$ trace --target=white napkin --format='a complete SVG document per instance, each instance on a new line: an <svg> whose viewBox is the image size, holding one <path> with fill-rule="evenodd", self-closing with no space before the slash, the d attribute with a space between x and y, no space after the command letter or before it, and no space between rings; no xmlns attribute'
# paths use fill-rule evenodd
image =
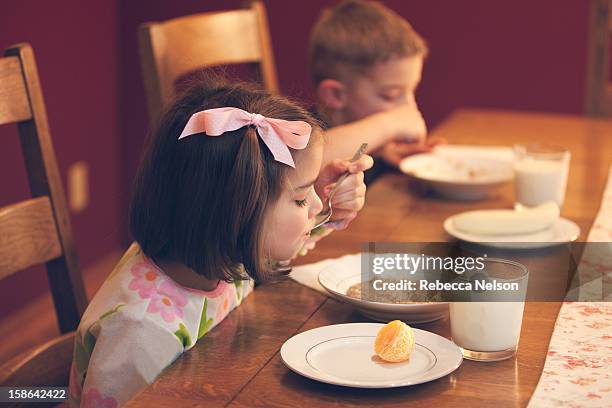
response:
<svg viewBox="0 0 612 408"><path fill-rule="evenodd" d="M298 266L293 268L290 277L297 282L326 295L327 291L318 283L318 274L324 269L332 266L339 269L350 267L354 267L355 263L359 264L359 261L356 261L355 258L360 258L362 254L359 253L342 256L342 257L323 260L312 264Z"/></svg>

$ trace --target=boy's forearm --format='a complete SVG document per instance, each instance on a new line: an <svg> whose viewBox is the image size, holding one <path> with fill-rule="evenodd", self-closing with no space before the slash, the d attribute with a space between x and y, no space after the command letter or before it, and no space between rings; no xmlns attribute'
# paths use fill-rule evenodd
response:
<svg viewBox="0 0 612 408"><path fill-rule="evenodd" d="M393 136L393 131L382 115L375 114L363 119L346 124L334 127L325 131L326 144L324 150L323 167L332 160L337 158L346 159L350 158L358 147L363 143L368 143L366 154L376 150L380 147Z"/></svg>

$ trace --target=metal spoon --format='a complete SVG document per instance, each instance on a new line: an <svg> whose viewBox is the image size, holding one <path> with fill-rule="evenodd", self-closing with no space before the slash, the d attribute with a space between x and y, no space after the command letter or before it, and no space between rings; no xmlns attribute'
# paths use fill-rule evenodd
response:
<svg viewBox="0 0 612 408"><path fill-rule="evenodd" d="M317 221L314 227L312 228L313 230L327 223L331 219L332 213L332 201L333 197L339 186L350 174L347 170L338 178L335 185L331 190L328 197L327 204L327 209L317 215ZM364 154L366 149L368 145L367 143L363 143L351 159L350 162L355 162Z"/></svg>

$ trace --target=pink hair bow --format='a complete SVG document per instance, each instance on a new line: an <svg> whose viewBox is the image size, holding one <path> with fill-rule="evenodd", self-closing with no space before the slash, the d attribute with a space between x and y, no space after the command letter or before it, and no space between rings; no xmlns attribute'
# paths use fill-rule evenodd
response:
<svg viewBox="0 0 612 408"><path fill-rule="evenodd" d="M259 114L250 113L238 108L230 107L224 107L205 110L196 113L191 116L181 134L179 139L203 132L208 136L219 136L226 132L236 130L249 125L255 126L259 135L274 156L275 160L296 168L288 147L298 150L304 149L307 145L312 131L311 125L303 121L290 121L265 117Z"/></svg>

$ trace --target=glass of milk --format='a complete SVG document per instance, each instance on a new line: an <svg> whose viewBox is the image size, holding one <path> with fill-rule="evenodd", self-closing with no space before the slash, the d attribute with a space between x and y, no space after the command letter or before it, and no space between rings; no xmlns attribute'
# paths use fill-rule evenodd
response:
<svg viewBox="0 0 612 408"><path fill-rule="evenodd" d="M555 201L561 209L565 197L569 168L570 152L563 148L549 145L533 144L514 145L514 174L515 202L524 206L536 206L548 201Z"/></svg>
<svg viewBox="0 0 612 408"><path fill-rule="evenodd" d="M467 281L473 283L477 280L513 288L506 291L474 289L461 295L463 302L450 302L450 320L452 340L461 348L464 358L472 360L489 362L503 360L513 357L517 352L521 328L528 277L528 270L524 265L511 261L491 258L484 261L485 266L484 270L461 277Z"/></svg>

